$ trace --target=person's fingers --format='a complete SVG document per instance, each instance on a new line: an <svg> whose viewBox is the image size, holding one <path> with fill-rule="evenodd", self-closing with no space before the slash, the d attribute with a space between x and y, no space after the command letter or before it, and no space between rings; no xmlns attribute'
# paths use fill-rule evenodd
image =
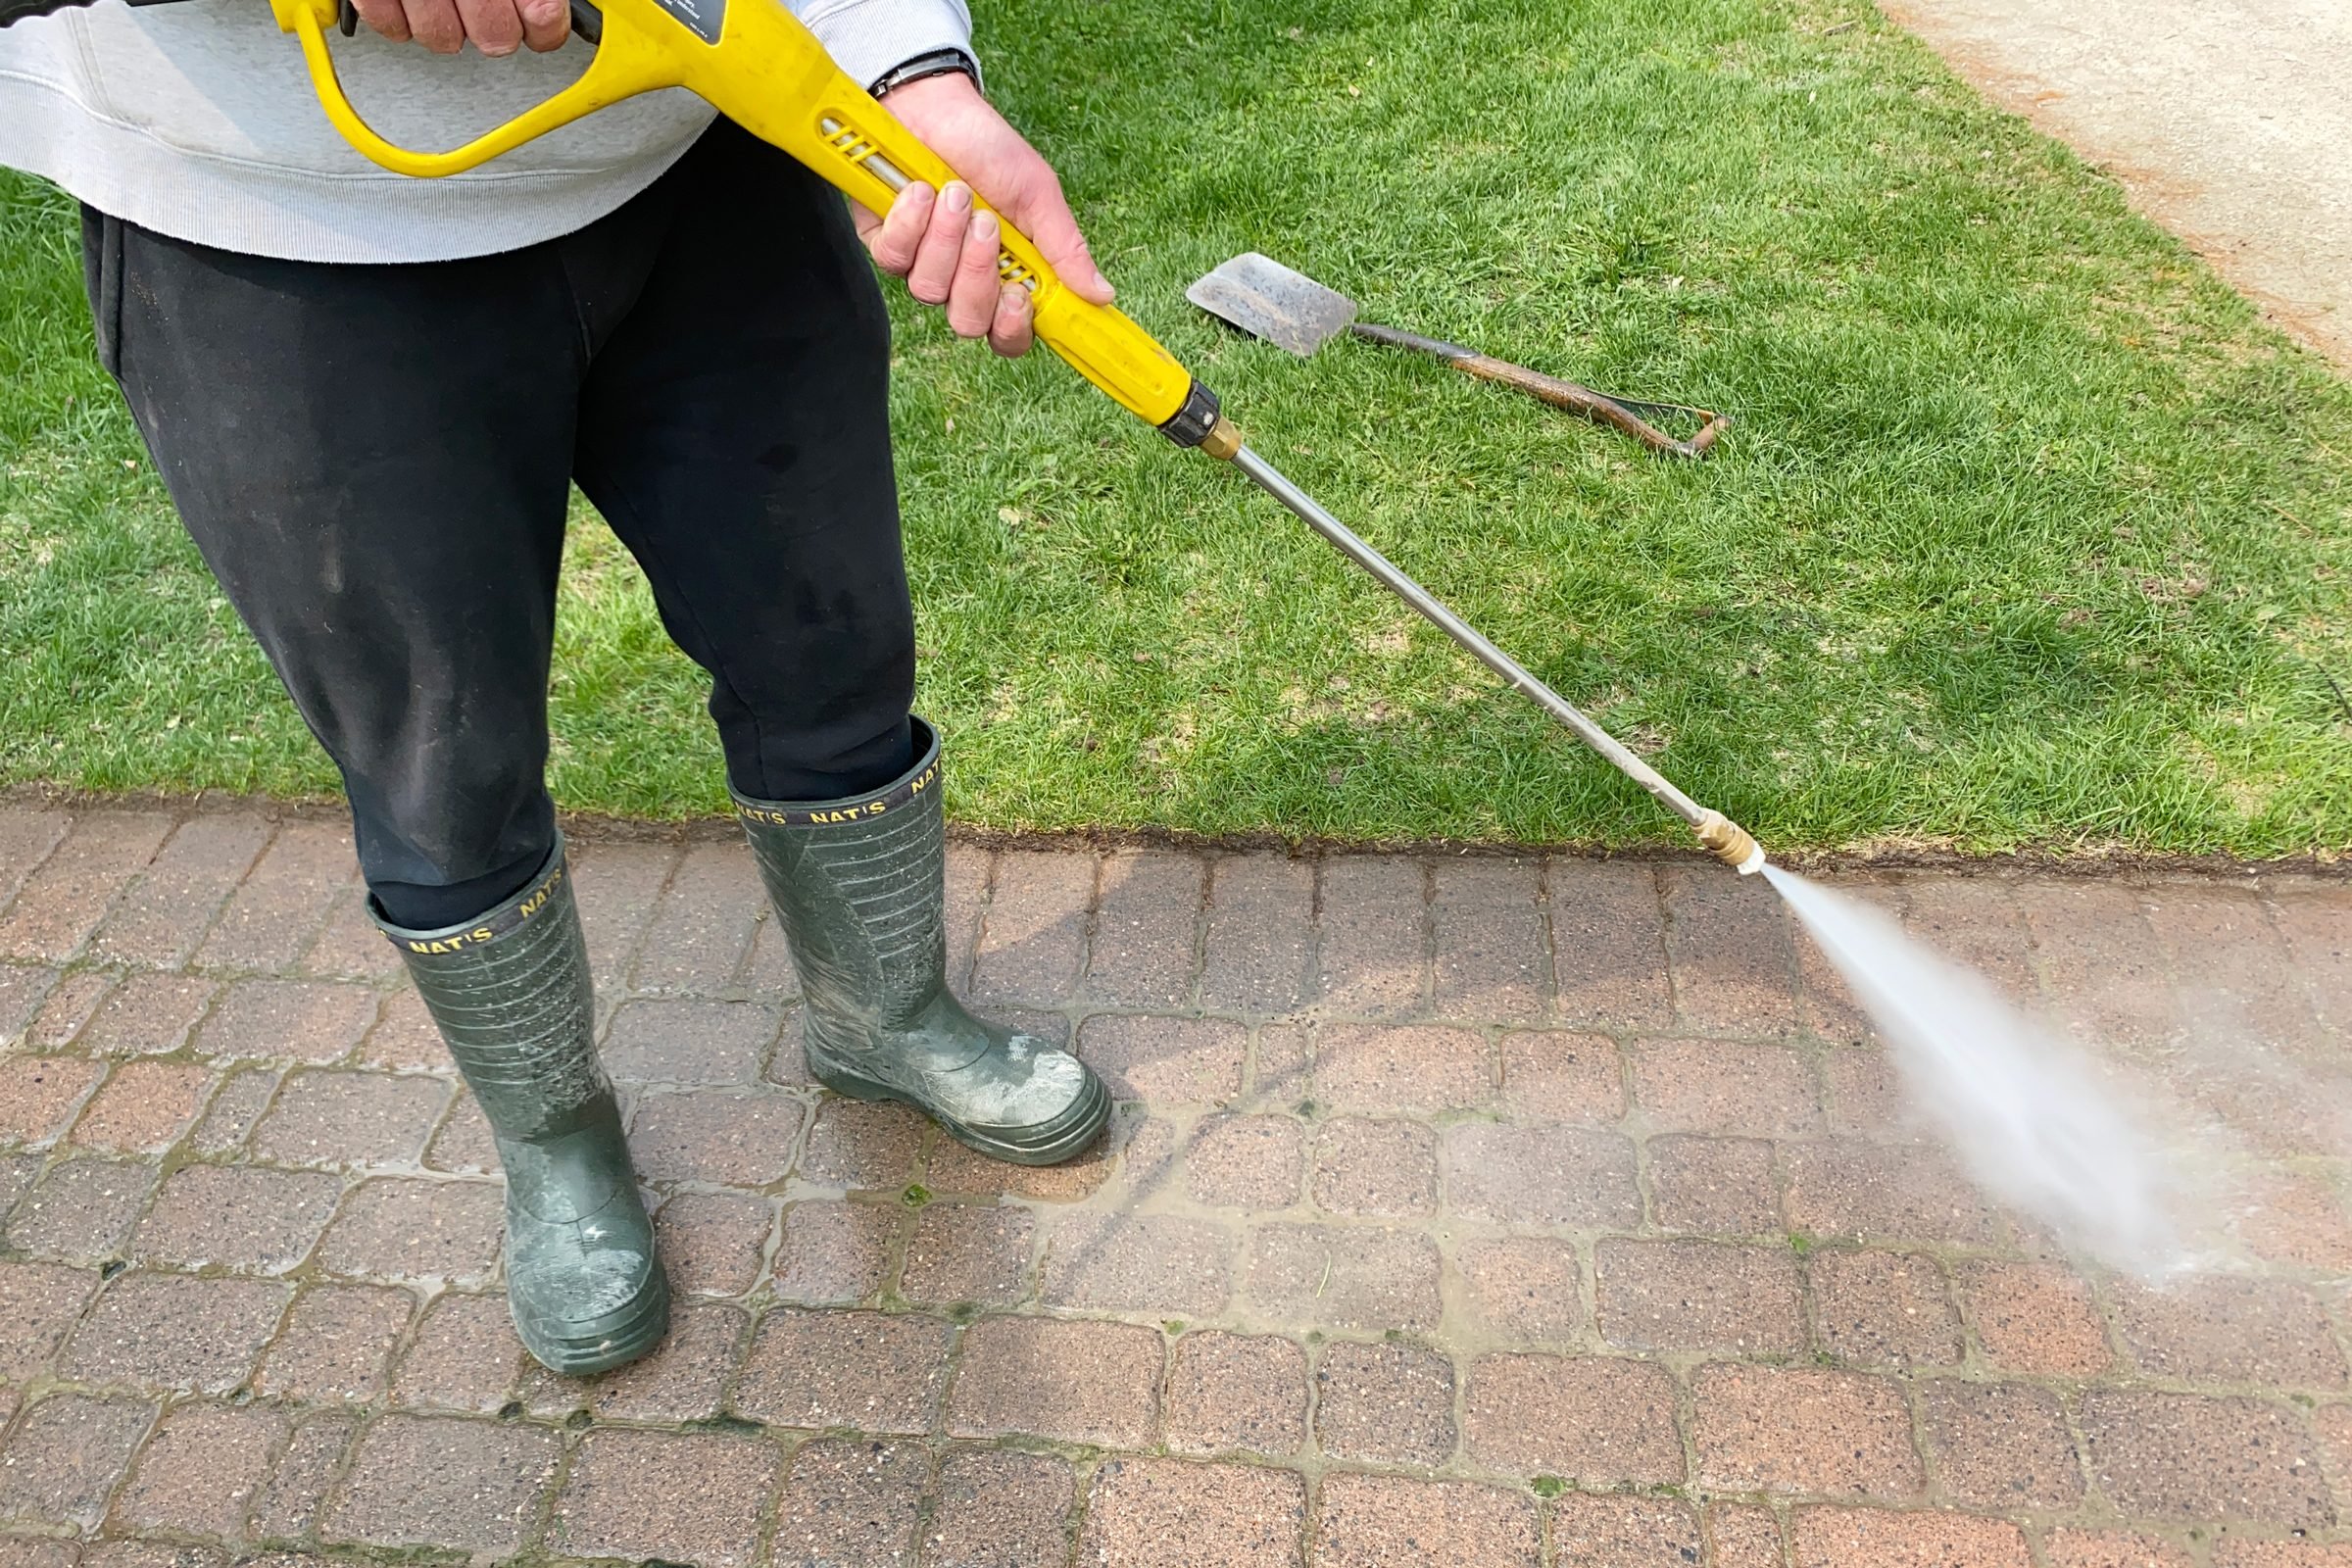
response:
<svg viewBox="0 0 2352 1568"><path fill-rule="evenodd" d="M524 29L514 0L455 0L467 37L484 56L496 58L513 54L522 44Z"/></svg>
<svg viewBox="0 0 2352 1568"><path fill-rule="evenodd" d="M972 217L972 190L960 181L951 180L943 187L926 232L906 273L907 288L912 297L927 305L943 305L950 299L953 281Z"/></svg>
<svg viewBox="0 0 2352 1568"><path fill-rule="evenodd" d="M1042 169L1017 211L1016 220L1066 286L1093 303L1108 305L1114 299L1114 290L1094 260L1054 176Z"/></svg>
<svg viewBox="0 0 2352 1568"><path fill-rule="evenodd" d="M952 329L964 338L978 338L990 331L999 304L997 261L1001 223L994 213L980 210L972 218L951 284L947 315Z"/></svg>
<svg viewBox="0 0 2352 1568"><path fill-rule="evenodd" d="M1016 283L1002 286L989 335L990 347L1000 355L1010 358L1021 357L1033 344L1032 297L1026 288Z"/></svg>
<svg viewBox="0 0 2352 1568"><path fill-rule="evenodd" d="M363 22L378 34L394 42L406 42L413 36L401 0L354 0L355 8Z"/></svg>
<svg viewBox="0 0 2352 1568"><path fill-rule="evenodd" d="M462 49L465 39L465 24L453 0L403 0L408 26L415 39L436 54L456 54Z"/></svg>
<svg viewBox="0 0 2352 1568"><path fill-rule="evenodd" d="M568 36L570 28L568 0L519 0L518 8L527 47L536 52L551 52L561 47Z"/></svg>
<svg viewBox="0 0 2352 1568"><path fill-rule="evenodd" d="M928 183L916 182L906 186L896 197L887 215L865 229L869 251L878 267L887 273L905 277L912 267L936 206L936 192Z"/></svg>

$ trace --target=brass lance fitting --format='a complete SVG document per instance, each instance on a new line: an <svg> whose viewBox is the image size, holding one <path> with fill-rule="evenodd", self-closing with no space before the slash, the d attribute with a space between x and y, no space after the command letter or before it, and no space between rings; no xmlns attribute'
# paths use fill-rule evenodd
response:
<svg viewBox="0 0 2352 1568"><path fill-rule="evenodd" d="M1719 812L1709 809L1694 829L1699 841L1718 858L1743 876L1755 874L1766 864L1766 855L1762 848L1748 832Z"/></svg>
<svg viewBox="0 0 2352 1568"><path fill-rule="evenodd" d="M1243 439L1238 427L1226 416L1218 415L1209 431L1199 444L1200 451L1217 461L1231 461L1242 447Z"/></svg>

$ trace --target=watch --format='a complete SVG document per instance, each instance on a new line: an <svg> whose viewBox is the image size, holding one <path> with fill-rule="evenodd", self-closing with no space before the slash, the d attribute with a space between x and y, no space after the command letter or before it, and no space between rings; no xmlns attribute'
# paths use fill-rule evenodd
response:
<svg viewBox="0 0 2352 1568"><path fill-rule="evenodd" d="M950 74L963 74L977 86L980 78L977 64L970 55L960 48L947 47L922 54L901 64L875 80L867 89L870 95L879 100L895 89L920 79Z"/></svg>

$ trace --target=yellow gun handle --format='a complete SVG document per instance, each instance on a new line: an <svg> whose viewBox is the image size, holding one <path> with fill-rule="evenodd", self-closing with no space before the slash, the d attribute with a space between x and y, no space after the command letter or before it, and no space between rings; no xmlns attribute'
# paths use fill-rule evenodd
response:
<svg viewBox="0 0 2352 1568"><path fill-rule="evenodd" d="M942 186L955 173L878 102L838 69L814 35L778 0L600 0L604 25L596 57L579 80L524 115L455 150L425 154L395 146L368 127L337 78L325 30L335 23L339 0L270 0L281 28L297 35L321 105L336 129L363 155L395 172L429 177L460 172L620 99L664 87L685 86L748 130L785 151L870 211L886 212L897 190L914 180ZM1028 238L1006 222L1001 226L1000 276L1031 290L1036 337L1125 408L1180 444L1230 459L1240 437L1218 415L1216 399L1148 333L1116 309L1092 303L1069 290Z"/></svg>

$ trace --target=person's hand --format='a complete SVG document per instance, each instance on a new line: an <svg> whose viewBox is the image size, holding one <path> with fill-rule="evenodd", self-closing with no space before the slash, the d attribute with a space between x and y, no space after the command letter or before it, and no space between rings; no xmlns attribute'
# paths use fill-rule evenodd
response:
<svg viewBox="0 0 2352 1568"><path fill-rule="evenodd" d="M1092 259L1052 168L987 102L965 74L952 73L912 81L888 93L887 108L962 177L937 192L924 182L911 183L897 195L886 218L854 207L860 235L882 270L906 278L910 295L926 304L944 306L950 325L960 337L986 337L998 354L1018 357L1032 342L1031 300L1026 288L1000 283L996 265L1000 244L997 212L1034 242L1066 286L1097 304L1110 304L1114 292ZM975 190L996 212L973 212Z"/></svg>
<svg viewBox="0 0 2352 1568"><path fill-rule="evenodd" d="M569 34L569 0L353 0L359 16L373 30L396 43L414 39L438 54L457 54L468 40L485 56L507 56L525 45L539 53L559 48Z"/></svg>

